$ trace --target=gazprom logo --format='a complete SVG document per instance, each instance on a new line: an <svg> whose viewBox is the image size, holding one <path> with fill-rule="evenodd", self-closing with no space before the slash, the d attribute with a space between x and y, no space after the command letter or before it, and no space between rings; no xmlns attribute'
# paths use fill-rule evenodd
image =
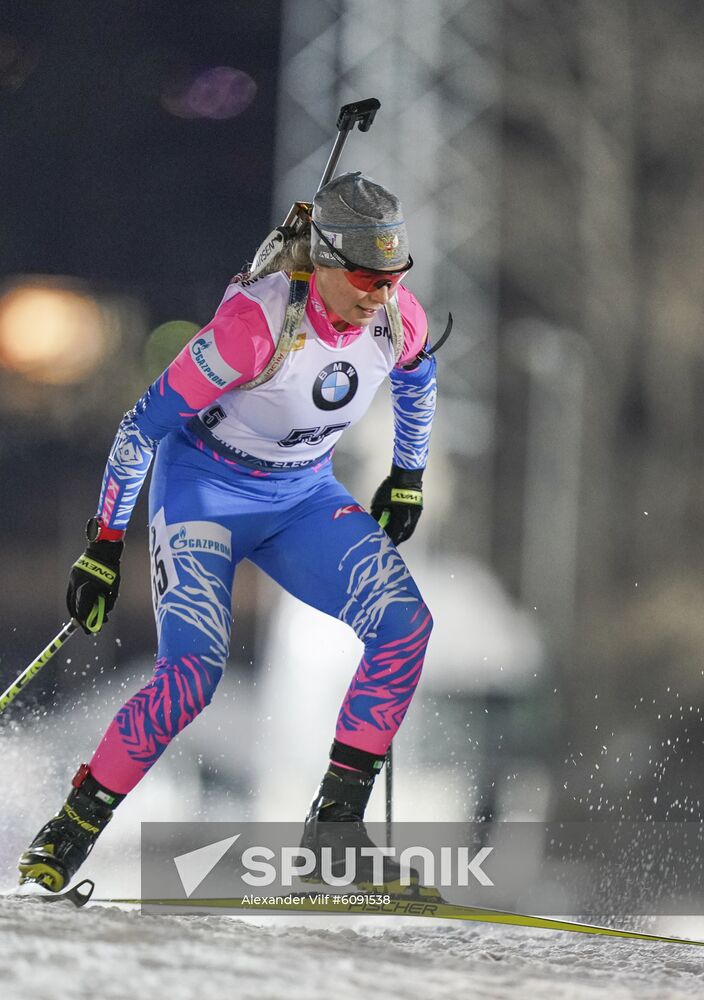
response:
<svg viewBox="0 0 704 1000"><path fill-rule="evenodd" d="M204 331L191 342L189 349L192 359L201 372L211 383L223 389L240 377L242 373L231 367L220 354L216 343L214 330L211 328Z"/></svg>
<svg viewBox="0 0 704 1000"><path fill-rule="evenodd" d="M219 524L213 522L199 521L193 521L169 525L169 534L170 548L175 555L186 553L198 553L215 555L230 560L231 556L231 532Z"/></svg>

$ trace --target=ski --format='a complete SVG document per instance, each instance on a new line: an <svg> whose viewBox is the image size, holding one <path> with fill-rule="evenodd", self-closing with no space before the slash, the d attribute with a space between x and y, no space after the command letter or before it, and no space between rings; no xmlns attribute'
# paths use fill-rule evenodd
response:
<svg viewBox="0 0 704 1000"><path fill-rule="evenodd" d="M51 903L68 901L78 908L83 907L90 899L95 887L94 881L85 879L75 885L62 891L55 892L45 889L41 891L23 893L21 884L17 889L2 894L4 898L16 900L23 902L31 902L38 901L44 903ZM40 886L40 883L33 883L33 880L27 880L23 885L30 884Z"/></svg>
<svg viewBox="0 0 704 1000"><path fill-rule="evenodd" d="M106 905L138 905L144 907L167 907L187 911L227 909L246 912L297 913L317 913L398 916L469 921L611 937L625 939L704 947L704 941L641 932L552 917L546 917L488 908L474 907L449 903L439 896L413 897L392 895L388 901L378 901L380 897L372 897L368 900L357 901L360 894L350 894L354 899L345 901L323 892L291 893L283 897L259 897L257 902L250 901L247 897L170 899L166 898L92 898L93 882L85 880L72 889L41 898L50 901L57 899L68 899L78 907L83 907L88 902Z"/></svg>
<svg viewBox="0 0 704 1000"><path fill-rule="evenodd" d="M96 884L90 879L85 879L75 885L55 895L57 899L69 900L78 908L82 907L90 900Z"/></svg>

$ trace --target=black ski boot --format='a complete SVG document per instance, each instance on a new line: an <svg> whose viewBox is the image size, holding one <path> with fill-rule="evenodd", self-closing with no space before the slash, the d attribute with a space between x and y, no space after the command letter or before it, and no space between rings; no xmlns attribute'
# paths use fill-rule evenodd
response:
<svg viewBox="0 0 704 1000"><path fill-rule="evenodd" d="M19 860L20 884L33 882L52 892L58 892L66 888L91 851L99 835L112 817L114 808L125 797L107 790L92 777L88 765L82 764L72 781L73 788L61 810L42 828Z"/></svg>
<svg viewBox="0 0 704 1000"><path fill-rule="evenodd" d="M391 893L415 896L418 892L419 875L415 868L403 872L393 858L362 855L361 848L373 849L378 853L378 847L369 836L363 820L364 812L372 790L376 770L383 764L383 759L364 753L363 758L369 758L366 771L351 770L331 762L306 818L301 846L315 852L317 862L315 871L307 877L308 881L324 881L327 872L336 877L344 877L348 872L346 848L354 849L354 886L366 891ZM360 766L362 751L354 751L354 755L347 753L343 755ZM341 745L336 742L331 751L339 761ZM377 869L381 868L381 882L376 878L375 861Z"/></svg>

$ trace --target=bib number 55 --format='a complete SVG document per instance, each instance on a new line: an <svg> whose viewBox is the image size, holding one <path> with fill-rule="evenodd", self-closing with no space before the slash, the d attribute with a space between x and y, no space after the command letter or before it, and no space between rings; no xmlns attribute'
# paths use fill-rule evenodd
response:
<svg viewBox="0 0 704 1000"><path fill-rule="evenodd" d="M342 423L301 429L301 428L291 430L289 434L283 439L278 442L279 446L287 448L300 444L316 445L321 443L328 436L342 431L349 425L349 421Z"/></svg>

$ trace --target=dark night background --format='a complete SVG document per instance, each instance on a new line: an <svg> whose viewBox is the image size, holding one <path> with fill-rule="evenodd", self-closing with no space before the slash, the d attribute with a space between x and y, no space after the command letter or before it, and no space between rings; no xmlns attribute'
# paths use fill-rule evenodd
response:
<svg viewBox="0 0 704 1000"><path fill-rule="evenodd" d="M231 1L204 0L197 4L68 0L63 2L0 3L0 30L27 41L30 68L25 85L15 88L6 66L0 115L3 139L0 157L0 187L4 190L0 258L3 273L75 274L101 284L133 290L147 297L155 324L191 307L194 289L218 291L269 224L276 100L280 3L247 4L246 24L237 23ZM158 101L163 84L198 67L231 65L246 71L257 84L256 98L242 115L228 121L186 120L167 113Z"/></svg>
<svg viewBox="0 0 704 1000"><path fill-rule="evenodd" d="M212 315L230 276L247 260L270 227L280 14L280 3L236 4L222 0L191 3L112 2L41 2L0 3L0 192L0 277L18 274L77 277L101 295L133 298L140 303L142 325L148 331L171 319L185 319L202 326ZM38 399L34 412L21 417L8 406L0 411L0 496L5 524L12 524L12 540L4 548L3 617L14 629L12 666L35 655L36 638L61 611L63 584L57 584L80 541L83 522L94 508L104 458L120 416L149 382L138 370L125 386L119 370L100 372L102 407L88 406L77 420L71 398L62 400L58 414L48 412L46 399ZM222 65L243 69L256 84L255 98L238 116L223 120L179 117L165 110L160 98L205 68ZM118 660L139 650L153 630L142 538L146 489L135 517L127 576L134 576L133 599L127 598ZM32 697L43 696L41 680Z"/></svg>
<svg viewBox="0 0 704 1000"><path fill-rule="evenodd" d="M344 166L364 169L403 195L416 262L408 284L427 308L436 331L452 309L456 328L439 358L441 385L422 529L404 551L446 622L434 634L423 696L435 706L418 752L433 755L425 795L454 781L464 815L495 807L505 815L618 816L700 819L704 672L704 466L702 459L704 207L704 8L691 0L478 0L455 4L307 2L141 2L130 0L0 2L0 310L15 286L34 277L94 298L109 324L104 359L89 374L59 384L23 373L13 362L0 325L0 676L5 687L64 621L64 584L95 506L105 457L119 420L153 378L143 353L153 331L168 321L208 322L227 284L295 197L303 197L320 174L339 104L378 94L384 113ZM7 716L13 721L46 711L58 726L83 696L86 663L117 679L138 661L143 678L154 649L145 526L146 489L130 525L120 603L100 640L74 640L70 668L58 657ZM269 666L262 646L276 631L279 597L245 564L237 573L232 683L263 681ZM336 456L338 470L361 475L372 460L387 464L371 413L364 438ZM224 66L235 81L223 96L212 81ZM185 99L203 79L198 112ZM370 472L358 494L366 500L376 485ZM249 713L266 722L271 701Z"/></svg>

